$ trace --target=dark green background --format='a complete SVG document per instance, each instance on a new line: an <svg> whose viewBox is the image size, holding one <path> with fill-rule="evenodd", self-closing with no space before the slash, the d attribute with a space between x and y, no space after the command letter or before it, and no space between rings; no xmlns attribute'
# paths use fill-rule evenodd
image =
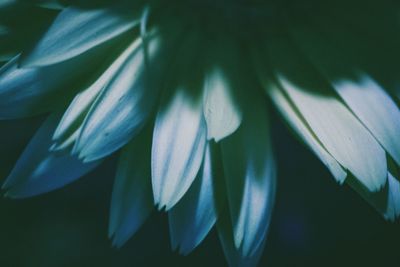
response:
<svg viewBox="0 0 400 267"><path fill-rule="evenodd" d="M23 200L12 200L1 198L0 203L0 266L42 267L57 266L227 266L214 230L198 249L185 258L170 250L166 215L154 212L152 217L135 237L131 239L121 250L112 249L107 236L107 225L109 204L114 172L115 158L84 178L60 190L34 198ZM276 205L265 251L259 266L400 266L400 228L398 223L394 224L386 222L365 202L347 186L339 186L320 162L305 147L295 140L283 125L274 117L274 142L279 165L279 181ZM0 176L3 181L34 130L40 122L41 118L0 123L1 146L0 153Z"/></svg>

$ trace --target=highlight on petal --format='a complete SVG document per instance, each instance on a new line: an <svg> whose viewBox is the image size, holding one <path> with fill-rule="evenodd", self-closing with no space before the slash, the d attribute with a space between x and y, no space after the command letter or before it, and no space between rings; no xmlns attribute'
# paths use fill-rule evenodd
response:
<svg viewBox="0 0 400 267"><path fill-rule="evenodd" d="M279 88L272 84L268 84L264 83L267 89L266 90L270 95L281 114L298 136L303 140L322 162L330 171L335 179L342 185L347 176L347 172L343 168L328 152L321 143L307 124L305 120L297 111L295 107L288 99Z"/></svg>
<svg viewBox="0 0 400 267"><path fill-rule="evenodd" d="M120 157L112 195L110 216L109 233L109 237L113 239L113 245L120 247L137 231L149 216L153 208L153 197L151 187L151 168L150 164L151 152L151 131L145 130L135 138L122 149Z"/></svg>
<svg viewBox="0 0 400 267"><path fill-rule="evenodd" d="M21 198L28 197L44 193L61 187L81 177L99 165L98 161L87 164L83 163L78 159L68 154L62 155L49 152L49 149L52 143L51 137L60 118L60 115L51 115L43 124L32 139L20 157L12 171L3 185L3 189L7 189L6 196L14 198Z"/></svg>
<svg viewBox="0 0 400 267"><path fill-rule="evenodd" d="M318 72L311 68L307 61L303 60L288 43L283 41L270 45L269 54L275 71L275 78L279 86L291 101L325 149L336 159L338 163L351 173L372 192L378 191L385 185L387 178L387 168L385 151L377 141L346 106L340 101L326 82L322 80ZM295 69L299 73L294 73Z"/></svg>
<svg viewBox="0 0 400 267"><path fill-rule="evenodd" d="M55 64L72 58L82 54L91 49L97 47L106 42L126 32L136 26L140 24L140 17L134 12L126 12L123 6L114 6L113 8L91 9L87 10L74 7L69 7L60 12L47 32L36 44L36 45L28 54L24 54L22 61L23 65L33 67Z"/></svg>
<svg viewBox="0 0 400 267"><path fill-rule="evenodd" d="M256 251L250 256L243 255L239 249L235 245L234 239L232 233L233 233L232 224L230 218L229 210L227 208L226 211L219 216L217 223L217 227L219 239L221 244L226 258L230 267L256 267L258 263L264 249L266 239L263 240L261 244L257 247Z"/></svg>
<svg viewBox="0 0 400 267"><path fill-rule="evenodd" d="M81 88L82 84L88 80L91 75L87 75L93 71L93 67L105 60L99 56L104 50L105 47L102 48L79 57L54 65L30 69L22 68L17 65L21 55L16 56L6 64L0 68L0 119L12 119L36 115L45 112L50 111L65 105L77 92ZM84 68L78 67L83 65L88 66Z"/></svg>
<svg viewBox="0 0 400 267"><path fill-rule="evenodd" d="M73 81L88 71L84 69L76 70L76 66L86 62L87 58L81 58L78 60L71 61L47 67L31 69L18 68L18 64L19 56L17 56L0 68L0 119L13 119L35 115L41 113L57 108L73 94L75 93L77 88L73 85Z"/></svg>
<svg viewBox="0 0 400 267"><path fill-rule="evenodd" d="M207 145L202 166L190 188L181 200L169 212L169 226L171 238L171 244L173 249L178 249L181 254L186 255L196 248L203 240L216 222L217 213L214 201L215 197L215 193L213 185L213 169L209 145Z"/></svg>
<svg viewBox="0 0 400 267"><path fill-rule="evenodd" d="M202 105L200 99L192 99L192 96L183 88L176 88L173 97L166 103L162 104L156 118L154 129L152 151L152 181L154 197L155 202L161 210L164 206L168 211L179 201L189 188L198 173L203 157L206 141L206 127L203 115Z"/></svg>
<svg viewBox="0 0 400 267"><path fill-rule="evenodd" d="M381 189L386 182L386 159L385 152L375 139L341 102L334 97L330 96L319 96L308 93L292 84L281 77L280 80L281 84L293 102L300 111L321 142L335 159L343 166L350 171L371 191L377 191Z"/></svg>
<svg viewBox="0 0 400 267"><path fill-rule="evenodd" d="M156 81L161 77L166 63L158 62L162 44L160 37L155 36L147 41L145 47L140 38L130 46L122 56L127 58L116 72L111 74L105 87L86 117L80 135L74 148L74 153L79 153L79 157L87 161L95 160L108 155L121 147L125 144L140 130L150 114L157 101L159 88L150 77Z"/></svg>
<svg viewBox="0 0 400 267"><path fill-rule="evenodd" d="M400 131L400 111L398 107L391 97L376 81L363 71L359 70L353 70L343 77L338 77L338 70L344 69L352 63L347 59L345 53L314 33L304 30L298 31L292 30L292 34L310 60L326 78L339 95L351 110L357 117L371 132L380 143L385 150L394 158L397 164L400 164L400 140L397 136Z"/></svg>
<svg viewBox="0 0 400 267"><path fill-rule="evenodd" d="M270 221L275 198L276 184L276 173L270 138L269 122L266 108L266 104L260 96L259 99L253 99L244 117L240 128L232 135L221 141L221 148L227 189L227 193L229 206L233 228L235 246L240 252L243 257L253 257L265 239Z"/></svg>
<svg viewBox="0 0 400 267"><path fill-rule="evenodd" d="M277 85L273 81L271 71L266 70L266 63L261 61L260 54L254 50L253 53L253 58L257 74L260 82L282 116L294 131L308 146L329 170L337 181L342 184L345 180L347 173L339 163L329 153L322 145L300 113L294 105Z"/></svg>
<svg viewBox="0 0 400 267"><path fill-rule="evenodd" d="M381 214L386 220L390 221L394 221L400 217L400 183L398 179L393 176L391 172L388 172L387 177L388 181L385 186L381 191L372 193L355 179L347 179L346 182Z"/></svg>
<svg viewBox="0 0 400 267"><path fill-rule="evenodd" d="M213 139L217 142L233 133L240 125L242 118L242 111L235 101L232 95L234 91L230 83L229 77L227 77L222 68L216 66L207 73L206 73L204 89L204 116L207 123L207 139Z"/></svg>

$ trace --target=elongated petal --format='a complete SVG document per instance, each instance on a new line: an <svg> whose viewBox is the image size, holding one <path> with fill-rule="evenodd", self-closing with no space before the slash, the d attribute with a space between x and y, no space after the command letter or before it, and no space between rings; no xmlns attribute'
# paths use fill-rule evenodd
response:
<svg viewBox="0 0 400 267"><path fill-rule="evenodd" d="M397 136L400 131L400 110L392 99L378 83L365 73L358 70L341 77L337 73L350 65L343 51L335 47L330 43L311 31L305 31L304 29L300 31L292 30L293 36L313 63L327 78L333 87L348 106L370 131L388 153L400 164L400 140Z"/></svg>
<svg viewBox="0 0 400 267"><path fill-rule="evenodd" d="M217 215L214 202L213 173L209 146L208 145L204 154L203 164L195 180L188 191L177 205L169 211L169 222L172 248L175 249L179 248L180 253L185 255L189 253L202 242L215 223Z"/></svg>
<svg viewBox="0 0 400 267"><path fill-rule="evenodd" d="M265 238L269 224L275 196L276 184L276 174L270 139L268 115L266 111L265 104L262 100L253 101L252 105L245 117L240 128L233 134L221 142L222 154L226 180L228 200L233 227L234 235L234 241L236 248L241 248L243 257L252 257Z"/></svg>
<svg viewBox="0 0 400 267"><path fill-rule="evenodd" d="M45 68L35 69L20 69L17 64L19 57L18 55L0 69L0 119L14 119L33 115L50 110L60 103L64 96L68 96L72 91L64 93L60 91L67 82L69 78L74 78L83 72L76 71L71 74L72 68L72 64L64 64Z"/></svg>
<svg viewBox="0 0 400 267"><path fill-rule="evenodd" d="M16 164L14 168L4 184L3 188L7 189L6 195L10 197L17 198L29 197L50 191L61 187L79 178L98 166L99 162L93 162L89 164L83 163L75 157L68 155L61 155L52 153L48 151L52 143L51 138L60 117L59 115L51 115L44 123L32 139Z"/></svg>
<svg viewBox="0 0 400 267"><path fill-rule="evenodd" d="M279 111L292 128L299 136L310 148L330 171L334 177L339 183L343 183L347 175L346 171L343 168L326 150L302 117L296 110L292 103L290 103L286 96L285 96L281 90L271 83L270 84L264 83L266 90L270 95Z"/></svg>
<svg viewBox="0 0 400 267"><path fill-rule="evenodd" d="M397 164L400 164L400 141L399 137L400 129L400 110L390 97L377 83L367 76L364 75L357 81L346 80L336 81L332 84L339 94L350 108L372 133L375 137L382 145L387 152L394 158Z"/></svg>
<svg viewBox="0 0 400 267"><path fill-rule="evenodd" d="M65 106L70 99L81 89L82 82L88 80L87 74L92 72L92 68L104 60L98 56L103 53L106 47L102 48L73 59L57 64L49 66L36 68L22 68L18 67L18 63L20 56L15 57L0 69L0 119L12 119L30 116L53 110L61 106ZM77 68L83 65L88 66L84 68Z"/></svg>
<svg viewBox="0 0 400 267"><path fill-rule="evenodd" d="M176 204L187 190L195 178L202 162L206 139L206 125L203 117L201 101L199 99L193 100L184 90L178 88L169 103L165 103L159 111L156 119L153 137L152 156L152 180L155 203L161 208L165 207L167 211Z"/></svg>
<svg viewBox="0 0 400 267"><path fill-rule="evenodd" d="M123 12L122 8L110 8L86 10L72 7L70 7L63 10L57 17L45 35L36 45L31 52L24 56L23 61L23 65L28 66L40 66L53 64L70 59L102 44L125 32L139 24L139 17L133 12L129 13Z"/></svg>
<svg viewBox="0 0 400 267"><path fill-rule="evenodd" d="M141 42L137 41L127 48L95 82L85 90L76 95L76 96L69 106L55 132L53 137L54 141L60 145L79 129L79 135L83 122L94 102L99 97L100 93L113 79L117 72L121 69L132 54L139 46Z"/></svg>
<svg viewBox="0 0 400 267"><path fill-rule="evenodd" d="M241 253L240 249L237 248L234 241L233 234L232 224L231 224L229 212L225 212L219 217L217 223L217 227L219 239L221 244L226 258L230 267L256 267L258 263L264 249L265 243L265 239L252 255L253 256L246 256Z"/></svg>
<svg viewBox="0 0 400 267"><path fill-rule="evenodd" d="M296 53L288 43L283 40L270 46L270 54L272 65L275 70L275 77L280 86L302 116L326 150L346 169L350 171L362 183L371 191L378 191L383 187L386 181L387 173L387 168L385 151L371 134L333 92L333 90L310 65L309 63ZM285 58L286 56L287 60L281 60Z"/></svg>
<svg viewBox="0 0 400 267"><path fill-rule="evenodd" d="M113 240L113 244L118 247L122 246L139 228L143 224L150 214L153 209L153 200L151 188L151 168L150 164L151 152L151 131L144 131L122 149L112 195L110 219L109 231L109 235Z"/></svg>
<svg viewBox="0 0 400 267"><path fill-rule="evenodd" d="M330 96L318 96L300 89L281 77L280 81L283 87L321 141L321 142L335 159L343 166L349 170L371 191L377 191L382 188L386 181L386 159L385 152L373 137L361 124L343 104L334 97Z"/></svg>
<svg viewBox="0 0 400 267"><path fill-rule="evenodd" d="M115 151L128 142L142 127L151 112L158 97L159 86L151 85L149 79L158 79L162 73L161 71L161 63L156 66L156 57L159 53L161 46L161 40L155 37L147 43L146 50L139 39L137 43L132 44L132 52L118 72L113 75L112 79L106 86L87 116L84 123L81 134L74 149L85 161L95 160L105 156Z"/></svg>
<svg viewBox="0 0 400 267"><path fill-rule="evenodd" d="M378 211L386 220L393 221L400 217L400 182L391 174L393 173L388 172L388 181L385 186L381 191L372 193L364 186L354 179L350 179L346 180L348 184Z"/></svg>
<svg viewBox="0 0 400 267"><path fill-rule="evenodd" d="M216 67L207 73L205 82L204 109L204 114L207 124L207 128L208 132L207 137L209 139L213 139L217 142L233 133L240 125L242 118L242 112L239 106L234 101L232 94L233 90L229 82L229 78L225 76L222 69Z"/></svg>

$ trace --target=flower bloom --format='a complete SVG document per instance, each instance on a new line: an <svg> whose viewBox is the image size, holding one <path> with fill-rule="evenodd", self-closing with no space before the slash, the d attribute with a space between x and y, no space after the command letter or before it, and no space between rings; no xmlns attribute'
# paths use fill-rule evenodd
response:
<svg viewBox="0 0 400 267"><path fill-rule="evenodd" d="M370 1L330 1L322 4L315 0L291 1L201 1L197 0L151 1L31 1L2 0L0 4L0 37L5 43L0 49L0 119L14 119L47 113L47 118L32 139L3 185L7 197L20 198L33 196L62 187L89 172L114 153L119 153L119 158L111 202L109 236L116 247L122 246L142 225L154 208L168 212L172 247L185 255L197 247L213 227L217 227L223 249L230 266L255 266L263 250L274 204L277 178L269 120L271 108L275 108L292 131L326 166L339 184L347 183L388 220L395 220L400 214L400 187L398 170L400 162L400 113L396 74L399 39L395 21L398 4L387 1L371 8Z"/></svg>

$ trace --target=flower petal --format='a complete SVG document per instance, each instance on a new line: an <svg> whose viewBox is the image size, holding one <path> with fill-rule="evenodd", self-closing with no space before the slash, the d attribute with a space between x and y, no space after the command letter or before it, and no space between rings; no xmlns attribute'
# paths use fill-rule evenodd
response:
<svg viewBox="0 0 400 267"><path fill-rule="evenodd" d="M310 67L306 61L301 59L289 45L285 42L278 42L270 46L270 55L275 72L276 78L280 86L284 91L325 148L342 166L353 174L371 191L375 192L381 189L387 181L387 168L385 152L380 145L370 133L359 121L347 107L333 94L333 90L324 82L316 71ZM296 76L290 71L297 70ZM286 57L288 61L281 59Z"/></svg>
<svg viewBox="0 0 400 267"><path fill-rule="evenodd" d="M132 54L140 46L140 41L136 41L123 52L93 84L83 91L77 94L65 113L53 136L54 141L60 145L73 134L77 131L80 132L84 120L95 101L99 97L100 93L113 79L116 74L124 67L126 62Z"/></svg>
<svg viewBox="0 0 400 267"><path fill-rule="evenodd" d="M394 177L391 172L388 172L388 181L385 186L381 191L372 193L355 179L350 179L346 180L348 184L368 202L380 213L381 213L386 220L393 221L400 217L400 184L399 180Z"/></svg>
<svg viewBox="0 0 400 267"><path fill-rule="evenodd" d="M119 6L111 8L95 9L87 10L71 7L64 9L57 17L43 38L37 42L33 50L23 57L22 62L24 66L41 66L53 64L70 59L102 44L133 28L134 26L139 25L140 17L133 12L124 12L123 8Z"/></svg>
<svg viewBox="0 0 400 267"><path fill-rule="evenodd" d="M143 224L150 214L153 209L153 197L151 187L151 168L150 164L151 152L151 131L146 130L139 135L122 149L112 195L109 231L109 235L113 240L113 244L118 247L122 246L139 228Z"/></svg>
<svg viewBox="0 0 400 267"><path fill-rule="evenodd" d="M290 100L274 82L271 72L266 69L266 63L262 61L260 53L253 49L253 58L258 77L262 86L269 95L278 110L289 125L296 133L308 146L329 170L337 181L342 184L345 180L347 173L339 163L328 152L323 146L305 120Z"/></svg>
<svg viewBox="0 0 400 267"><path fill-rule="evenodd" d="M204 155L203 164L196 178L187 192L177 205L174 206L169 212L169 222L172 248L175 249L179 248L179 252L185 255L189 253L199 245L203 240L216 222L217 215L214 201L213 174L210 149L208 144Z"/></svg>
<svg viewBox="0 0 400 267"><path fill-rule="evenodd" d="M43 68L29 69L18 68L19 55L0 68L0 119L14 119L29 116L48 111L57 107L71 95L76 90L64 90L67 85L71 86L73 81L82 74L84 70L73 71L77 63L81 62L74 61Z"/></svg>
<svg viewBox="0 0 400 267"><path fill-rule="evenodd" d="M255 252L254 252L252 256L246 256L241 253L240 249L237 248L234 241L233 234L232 224L231 224L229 212L224 212L219 218L217 222L217 226L218 234L224 253L230 267L256 267L258 263L264 249L265 243L265 238L262 242L257 248Z"/></svg>
<svg viewBox="0 0 400 267"><path fill-rule="evenodd" d="M241 110L235 102L232 96L233 90L229 82L229 79L221 68L215 67L206 74L205 85L204 92L205 90L204 99L204 114L207 124L207 128L208 132L207 137L209 139L213 139L217 142L233 133L240 125L242 118L242 114Z"/></svg>
<svg viewBox="0 0 400 267"><path fill-rule="evenodd" d="M150 83L149 76L153 81L157 81L160 77L164 64L157 60L160 53L162 42L159 38L154 37L146 42L146 48L143 46L140 38L126 51L131 53L119 70L114 74L91 109L85 120L80 137L77 141L74 151L79 153L79 157L87 161L95 160L105 156L115 151L128 142L142 127L153 108L158 98L158 94L159 86Z"/></svg>
<svg viewBox="0 0 400 267"><path fill-rule="evenodd" d="M333 87L348 106L372 133L385 149L395 160L397 164L400 164L400 140L397 136L400 131L400 111L396 104L392 99L380 85L370 77L362 71L354 70L345 77L338 77L337 73L339 69L344 69L351 64L347 59L345 53L314 33L304 30L298 31L292 30L294 38L300 45L313 63L329 80Z"/></svg>
<svg viewBox="0 0 400 267"><path fill-rule="evenodd" d="M188 189L195 178L202 162L206 139L206 129L201 102L199 99L192 99L185 88L177 88L169 103L164 103L159 111L156 119L153 137L152 156L152 180L155 203L161 208L165 207L167 211L176 204Z"/></svg>
<svg viewBox="0 0 400 267"><path fill-rule="evenodd" d="M400 140L398 136L400 132L400 110L387 93L374 81L369 77L365 75L363 75L356 81L346 80L336 81L332 84L347 105L372 133L381 144L386 151L393 157L396 163L400 165Z"/></svg>
<svg viewBox="0 0 400 267"><path fill-rule="evenodd" d="M227 194L234 234L234 241L236 248L241 250L242 257L252 257L262 243L266 236L270 220L275 197L276 183L276 174L275 165L272 153L272 148L270 140L269 123L266 107L264 100L261 96L260 99L254 99L243 119L241 127L233 134L222 141L221 142L222 155L227 187Z"/></svg>
<svg viewBox="0 0 400 267"><path fill-rule="evenodd" d="M52 143L51 136L54 131L60 117L59 115L51 115L43 124L32 139L23 153L9 176L3 185L3 188L7 189L6 196L17 198L21 198L28 197L44 193L61 187L79 178L99 165L100 162L93 162L89 164L83 163L75 157L68 155L61 155L52 153L48 151Z"/></svg>

